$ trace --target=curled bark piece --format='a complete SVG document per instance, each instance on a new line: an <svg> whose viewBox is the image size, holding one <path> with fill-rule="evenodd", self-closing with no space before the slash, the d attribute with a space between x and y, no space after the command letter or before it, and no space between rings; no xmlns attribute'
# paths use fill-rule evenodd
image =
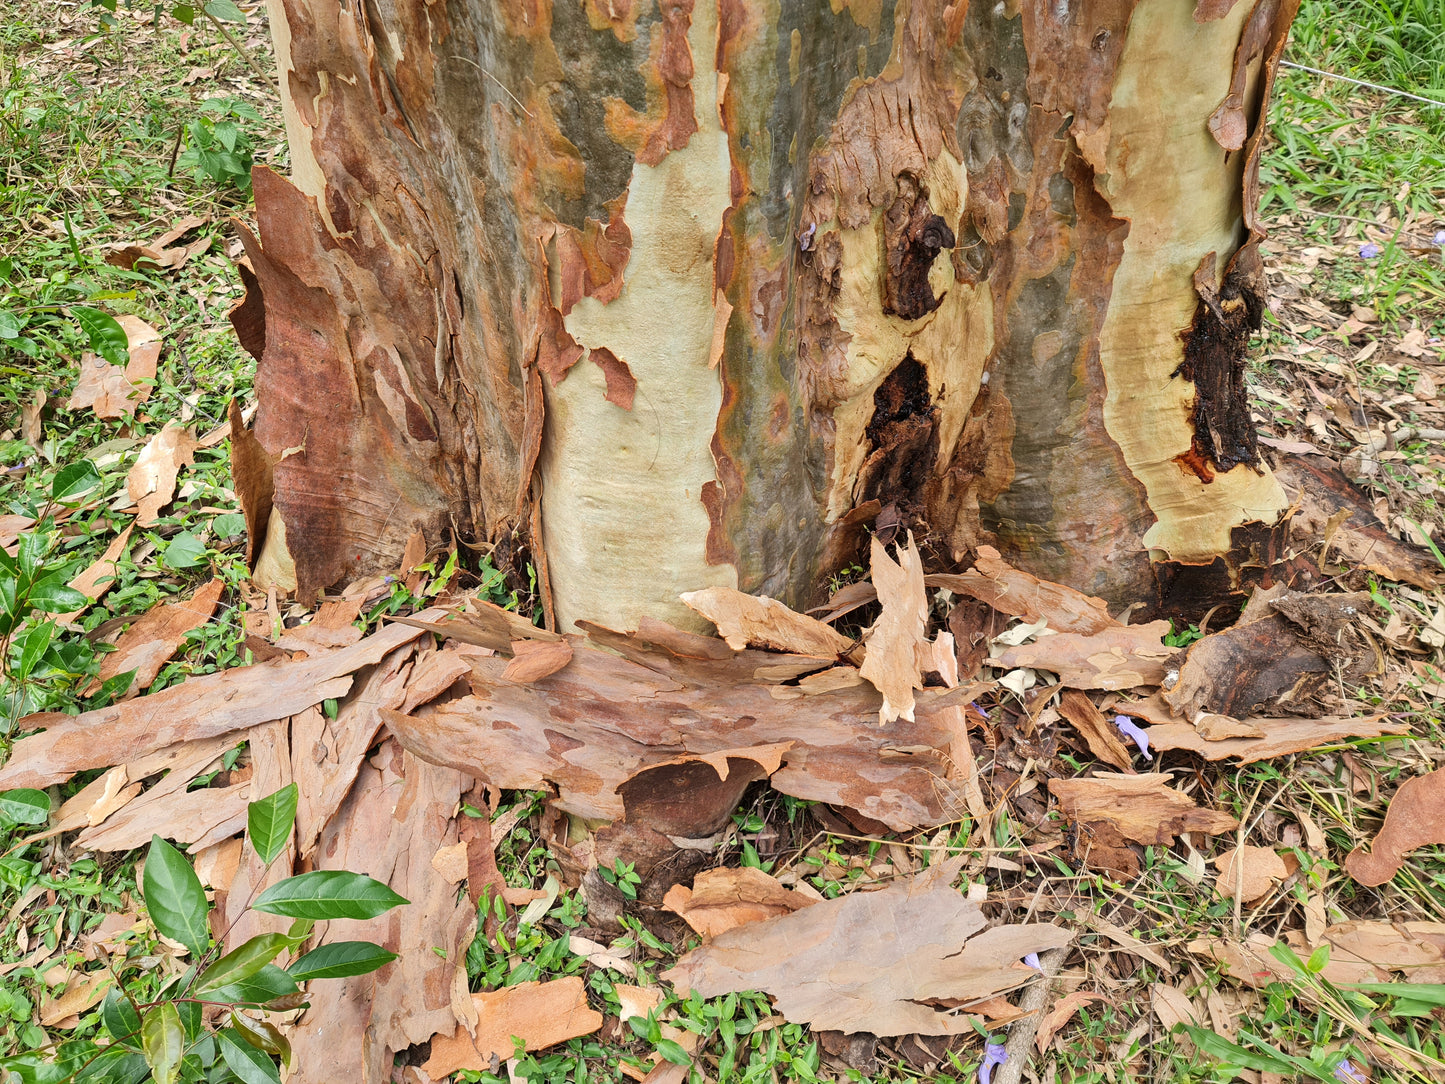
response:
<svg viewBox="0 0 1445 1084"><path fill-rule="evenodd" d="M1401 869L1409 852L1425 845L1445 842L1445 768L1409 779L1399 787L1388 806L1384 825L1373 841L1368 852L1358 847L1346 857L1345 866L1351 877L1361 884L1372 887L1386 883Z"/></svg>

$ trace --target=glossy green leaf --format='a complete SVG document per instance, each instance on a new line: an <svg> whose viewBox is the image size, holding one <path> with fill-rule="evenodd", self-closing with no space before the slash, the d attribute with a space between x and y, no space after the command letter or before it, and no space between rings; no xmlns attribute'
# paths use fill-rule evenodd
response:
<svg viewBox="0 0 1445 1084"><path fill-rule="evenodd" d="M112 365L123 366L129 361L128 340L124 329L116 319L101 311L83 306L71 306L70 311L86 334L94 351Z"/></svg>
<svg viewBox="0 0 1445 1084"><path fill-rule="evenodd" d="M692 1059L680 1044L675 1041L663 1038L656 1043L656 1050L668 1061L681 1066L691 1065Z"/></svg>
<svg viewBox="0 0 1445 1084"><path fill-rule="evenodd" d="M50 798L44 791L33 789L15 789L0 793L0 818L15 824L36 825L47 823L51 808Z"/></svg>
<svg viewBox="0 0 1445 1084"><path fill-rule="evenodd" d="M244 13L230 0L209 0L204 5L204 11L214 19L225 21L242 23L246 21Z"/></svg>
<svg viewBox="0 0 1445 1084"><path fill-rule="evenodd" d="M19 681L28 679L49 646L57 627L53 621L43 621L32 625L20 642L20 655L12 672L12 678Z"/></svg>
<svg viewBox="0 0 1445 1084"><path fill-rule="evenodd" d="M172 7L171 12L174 17L187 26L193 25L195 17L195 10L193 6L188 4L178 4Z"/></svg>
<svg viewBox="0 0 1445 1084"><path fill-rule="evenodd" d="M409 902L384 884L364 875L347 871L316 871L285 879L265 890L251 905L255 910L297 918L324 920L343 918L366 919L375 917L394 907Z"/></svg>
<svg viewBox="0 0 1445 1084"><path fill-rule="evenodd" d="M299 958L286 970L298 981L352 976L370 973L398 957L378 945L363 941L347 941L325 944Z"/></svg>
<svg viewBox="0 0 1445 1084"><path fill-rule="evenodd" d="M1358 990L1442 1006L1445 1006L1445 985L1402 982L1390 982L1388 983L1349 983L1340 985L1351 990Z"/></svg>
<svg viewBox="0 0 1445 1084"><path fill-rule="evenodd" d="M206 546L193 532L182 531L173 538L164 551L163 562L167 567L174 569L186 569L198 566L206 561Z"/></svg>
<svg viewBox="0 0 1445 1084"><path fill-rule="evenodd" d="M245 1084L280 1084L280 1075L271 1055L251 1045L233 1029L227 1028L218 1033L222 1057L228 1069Z"/></svg>
<svg viewBox="0 0 1445 1084"><path fill-rule="evenodd" d="M269 865L281 854L291 836L297 810L299 791L294 782L269 795L249 804L247 815L248 834L253 848L265 864Z"/></svg>
<svg viewBox="0 0 1445 1084"><path fill-rule="evenodd" d="M198 994L204 994L230 984L243 982L253 976L289 946L289 940L284 934L269 933L255 936L217 960L200 977L195 988Z"/></svg>
<svg viewBox="0 0 1445 1084"><path fill-rule="evenodd" d="M152 923L164 935L186 946L197 961L204 954L209 938L207 919L209 905L202 886L192 867L183 855L158 835L153 835L142 878L142 891Z"/></svg>
<svg viewBox="0 0 1445 1084"><path fill-rule="evenodd" d="M73 499L98 487L102 480L94 465L88 460L79 460L60 469L52 480L50 493L52 500L59 502Z"/></svg>
<svg viewBox="0 0 1445 1084"><path fill-rule="evenodd" d="M209 1000L237 1004L247 1004L264 1005L281 998L299 993L299 988L294 978L284 970L273 964L266 964L250 978L218 988L210 992Z"/></svg>
<svg viewBox="0 0 1445 1084"><path fill-rule="evenodd" d="M141 1040L141 1018L131 1001L117 988L112 988L107 994L102 1004L101 1018L106 1030L114 1041L134 1049L139 1049Z"/></svg>
<svg viewBox="0 0 1445 1084"><path fill-rule="evenodd" d="M69 586L66 582L66 569L59 569L34 583L29 590L27 597L29 605L35 610L53 613L67 613L85 607L90 600L81 592Z"/></svg>
<svg viewBox="0 0 1445 1084"><path fill-rule="evenodd" d="M123 1047L113 1047L102 1052L75 1074L72 1084L138 1084L150 1078L150 1068L141 1052Z"/></svg>
<svg viewBox="0 0 1445 1084"><path fill-rule="evenodd" d="M173 1084L177 1081L185 1046L185 1033L176 1004L165 1002L153 1008L147 1013L142 1026L143 1053L156 1084Z"/></svg>

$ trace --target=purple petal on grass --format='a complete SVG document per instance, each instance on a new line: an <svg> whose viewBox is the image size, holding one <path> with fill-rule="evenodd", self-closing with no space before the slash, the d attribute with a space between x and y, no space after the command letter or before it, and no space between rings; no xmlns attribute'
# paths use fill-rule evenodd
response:
<svg viewBox="0 0 1445 1084"><path fill-rule="evenodd" d="M1023 957L1023 961L1026 966L1041 971L1043 970L1040 962L1037 953L1028 953Z"/></svg>
<svg viewBox="0 0 1445 1084"><path fill-rule="evenodd" d="M1374 259L1381 255L1383 250L1380 245L1372 242L1361 247L1359 251L1359 257L1363 259Z"/></svg>
<svg viewBox="0 0 1445 1084"><path fill-rule="evenodd" d="M1432 240L1435 245L1445 247L1445 229L1442 229L1434 234Z"/></svg>
<svg viewBox="0 0 1445 1084"><path fill-rule="evenodd" d="M1334 1077L1343 1084L1367 1084L1367 1077L1353 1066L1349 1060L1345 1058L1336 1067L1333 1073Z"/></svg>
<svg viewBox="0 0 1445 1084"><path fill-rule="evenodd" d="M1136 725L1129 716L1122 715L1116 715L1114 721L1121 733L1133 741L1146 761L1152 761L1152 756L1149 752L1149 745L1147 732Z"/></svg>
<svg viewBox="0 0 1445 1084"><path fill-rule="evenodd" d="M985 1058L979 1070L979 1084L990 1084L992 1068L996 1065L1000 1065L1007 1061L1006 1047L1002 1044L987 1043L986 1048Z"/></svg>

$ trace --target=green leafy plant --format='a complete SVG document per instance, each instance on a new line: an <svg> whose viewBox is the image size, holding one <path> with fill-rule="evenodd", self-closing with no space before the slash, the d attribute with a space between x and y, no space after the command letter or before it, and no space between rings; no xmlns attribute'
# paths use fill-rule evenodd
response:
<svg viewBox="0 0 1445 1084"><path fill-rule="evenodd" d="M317 920L369 919L408 902L379 881L349 871L317 871L280 880L251 902L251 909L294 918L288 932L258 934L224 955L210 940L210 903L190 862L170 843L154 835L145 860L141 890L150 922L160 935L185 947L194 964L146 1000L127 990L126 977L147 967L139 955L109 961L116 983L101 1005L101 1020L108 1042L74 1040L0 1059L0 1077L38 1084L100 1084L104 1082L175 1084L181 1081L256 1084L281 1081L279 1062L290 1064L290 1043L266 1015L305 1006L304 982L366 974L397 958L381 946L363 941L332 942L302 953ZM268 866L284 852L294 824L298 795L294 783L248 806L247 838L254 852ZM42 823L49 815L49 798L39 790L0 793L0 817L24 823ZM275 963L281 956L293 957L285 968Z"/></svg>
<svg viewBox="0 0 1445 1084"><path fill-rule="evenodd" d="M603 880L617 888L627 899L637 899L637 888L641 882L641 878L635 871L635 864L617 859L612 867L599 866L598 871Z"/></svg>
<svg viewBox="0 0 1445 1084"><path fill-rule="evenodd" d="M238 122L244 120L260 122L263 118L250 106L236 98L212 98L201 103L198 116L187 124L187 149L178 160L179 166L192 169L222 187L232 187L244 193L249 193L251 184L251 170L254 158L254 143Z"/></svg>

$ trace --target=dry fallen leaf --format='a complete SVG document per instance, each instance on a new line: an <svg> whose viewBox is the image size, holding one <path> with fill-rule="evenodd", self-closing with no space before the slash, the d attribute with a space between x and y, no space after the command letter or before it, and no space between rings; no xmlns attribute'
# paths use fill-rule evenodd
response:
<svg viewBox="0 0 1445 1084"><path fill-rule="evenodd" d="M1373 841L1369 853L1358 847L1346 857L1345 866L1351 877L1360 884L1372 887L1386 883L1401 869L1408 852L1429 844L1445 842L1445 768L1421 776L1412 777L1402 784L1390 801L1383 826Z"/></svg>
<svg viewBox="0 0 1445 1084"><path fill-rule="evenodd" d="M1073 1016L1081 1008L1095 1001L1101 1001L1112 1004L1111 999L1106 995L1094 992L1076 991L1059 998L1040 1024L1036 1036L1036 1048L1041 1054L1057 1033Z"/></svg>
<svg viewBox="0 0 1445 1084"><path fill-rule="evenodd" d="M1221 895L1231 899L1237 897L1245 904L1252 904L1268 895L1272 888L1287 876L1289 871L1283 858L1273 849L1247 845L1228 849L1213 860L1218 871L1217 888Z"/></svg>
<svg viewBox="0 0 1445 1084"><path fill-rule="evenodd" d="M102 1000L109 989L116 982L113 976L107 969L94 973L79 973L72 976L60 994L54 998L42 998L39 1008L40 1024L45 1027L71 1028L78 1024L78 1020L68 1024L66 1019L87 1011Z"/></svg>
<svg viewBox="0 0 1445 1084"><path fill-rule="evenodd" d="M127 476L127 490L130 497L138 506L137 525L143 527L154 525L160 518L160 510L173 499L178 471L193 462L196 443L194 432L169 422L148 442Z"/></svg>
<svg viewBox="0 0 1445 1084"><path fill-rule="evenodd" d="M504 1060L513 1057L513 1037L522 1039L530 1052L600 1030L604 1018L588 1006L583 978L576 976L542 983L528 982L472 995L478 1018L476 1037L469 1037L461 1026L451 1037L440 1035L432 1039L430 1057L421 1067L433 1080L442 1080L461 1069L489 1071L493 1055Z"/></svg>
<svg viewBox="0 0 1445 1084"><path fill-rule="evenodd" d="M150 398L162 344L160 333L137 317L126 315L117 318L127 337L130 356L127 365L122 369L91 353L85 353L81 359L79 380L67 404L68 409L75 410L91 407L98 418L110 420L134 414L136 407Z"/></svg>
<svg viewBox="0 0 1445 1084"><path fill-rule="evenodd" d="M672 886L663 899L664 908L678 914L698 933L706 937L714 937L728 929L792 912L816 902L785 887L769 874L754 867L723 868L697 873L691 889L679 884Z"/></svg>
<svg viewBox="0 0 1445 1084"><path fill-rule="evenodd" d="M781 652L825 658L834 658L851 650L855 644L823 622L795 612L780 602L765 596L753 596L727 587L713 587L680 595L684 603L716 625L720 635L733 650L741 650L749 646Z"/></svg>
<svg viewBox="0 0 1445 1084"><path fill-rule="evenodd" d="M881 603L881 614L863 636L867 652L860 669L861 676L873 684L884 697L878 721L885 726L900 718L914 721L914 690L924 688L920 663L930 666L931 652L927 640L928 606L921 558L910 533L906 546L897 546L897 561L890 557L884 544L875 535L871 541L872 580Z"/></svg>
<svg viewBox="0 0 1445 1084"><path fill-rule="evenodd" d="M74 620L112 587L118 574L116 566L118 561L123 560L135 524L130 524L107 547L102 556L71 580L68 585L85 595L89 601L79 609L55 616L58 624L67 624Z"/></svg>
<svg viewBox="0 0 1445 1084"><path fill-rule="evenodd" d="M960 855L873 892L857 892L785 915L730 930L685 956L661 978L673 983L680 997L696 991L706 998L742 990L762 990L774 995L776 1008L788 1021L810 1024L815 1030L868 1031L878 1036L964 1034L973 1030L967 1013L937 1008L928 1003L948 999L981 1000L1023 985L1039 973L1021 964L1023 956L1069 944L1071 933L1049 924L987 926L981 909L951 886L965 859Z"/></svg>
<svg viewBox="0 0 1445 1084"><path fill-rule="evenodd" d="M98 674L85 691L85 695L93 695L106 680L126 671L136 671L128 693L133 695L149 687L165 663L176 651L188 632L207 624L225 587L224 579L215 578L197 590L191 598L178 603L159 603L140 618L117 640L115 651L103 657Z"/></svg>
<svg viewBox="0 0 1445 1084"><path fill-rule="evenodd" d="M1153 1010L1164 1030L1170 1031L1180 1023L1195 1025L1203 1024L1206 1014L1195 1007L1186 994L1176 987L1164 982L1156 982L1149 987L1153 998Z"/></svg>

